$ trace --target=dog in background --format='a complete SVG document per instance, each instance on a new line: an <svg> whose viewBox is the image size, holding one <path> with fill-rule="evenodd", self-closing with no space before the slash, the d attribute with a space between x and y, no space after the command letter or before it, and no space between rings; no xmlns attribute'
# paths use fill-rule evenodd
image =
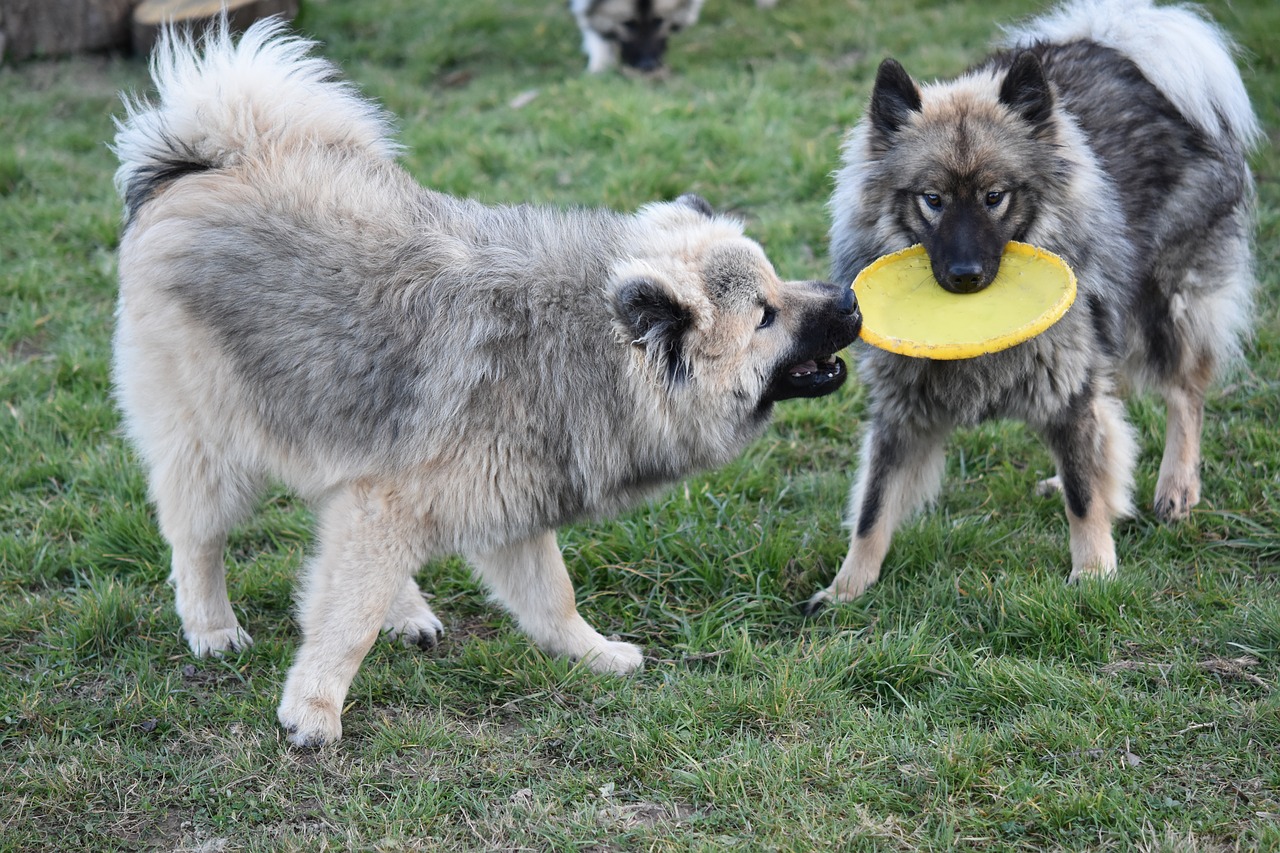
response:
<svg viewBox="0 0 1280 853"><path fill-rule="evenodd" d="M1206 390L1217 373L1238 357L1249 323L1252 292L1251 219L1252 182L1245 156L1260 132L1225 33L1193 6L1157 6L1142 0L1076 0L1009 32L1007 47L955 80L921 87L891 58L880 66L866 114L847 138L831 204L834 279L846 283L875 258L920 242L927 249L938 286L959 293L980 290L995 277L1006 242L1019 240L1054 251L1075 268L1079 296L1064 318L1043 334L1011 349L967 360L935 361L868 349L861 354L860 373L870 389L871 413L850 505L851 548L832 584L810 600L810 609L859 596L877 580L894 530L911 512L937 494L943 470L945 440L953 429L994 418L1019 418L1039 433L1052 451L1069 521L1072 580L1116 572L1112 522L1130 510L1136 446L1117 393L1117 380L1162 394L1167 408L1166 442L1154 499L1155 514L1167 523L1184 518L1200 499L1200 440Z"/></svg>
<svg viewBox="0 0 1280 853"><path fill-rule="evenodd" d="M645 73L652 73L662 69L668 38L697 22L704 0L570 0L570 8L583 37L583 50L588 58L587 72L594 73L608 71L619 65ZM756 8L771 9L776 5L777 0L756 0Z"/></svg>
<svg viewBox="0 0 1280 853"><path fill-rule="evenodd" d="M112 378L124 425L146 468L161 531L172 547L172 582L185 636L195 655L218 655L250 645L226 595L224 550L229 529L249 514L268 480L281 481L317 508L317 548L305 567L298 612L303 641L286 681L278 716L295 745L319 745L341 737L340 713L351 681L380 629L410 645L433 646L444 628L413 581L415 572L434 556L461 552L534 642L549 653L580 659L599 672L627 673L643 665L640 648L604 638L579 615L554 530L568 522L618 512L686 474L728 462L764 430L776 401L831 393L847 376L835 353L856 339L861 320L848 287L780 280L759 245L696 195L646 206L636 214L484 205L422 189L397 164L388 119L275 20L259 22L233 43L224 19L200 44L167 30L151 60L159 103L129 101L113 147L122 161L115 179L126 204Z"/></svg>
<svg viewBox="0 0 1280 853"><path fill-rule="evenodd" d="M583 49L588 58L587 72L600 73L622 65L648 74L661 68L670 36L697 22L704 0L570 0L570 7L583 37Z"/></svg>

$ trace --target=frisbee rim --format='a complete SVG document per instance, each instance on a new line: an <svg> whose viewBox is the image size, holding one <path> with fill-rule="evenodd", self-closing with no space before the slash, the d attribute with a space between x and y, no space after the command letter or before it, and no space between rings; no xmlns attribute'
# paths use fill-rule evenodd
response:
<svg viewBox="0 0 1280 853"><path fill-rule="evenodd" d="M1024 342L1042 333L1062 318L1074 302L1077 294L1077 284L1074 271L1059 255L1036 246L1011 240L1005 247L1005 253L1046 260L1066 273L1066 283L1057 301L1034 318L1011 330L978 342L959 342L931 343L880 334L866 324L865 315L860 337L872 346L901 355L939 360L959 360L1002 351ZM859 281L867 287L870 278L884 268L909 257L927 254L922 244L916 245L879 257L860 272L850 286L857 296ZM969 298L979 294L955 294L956 298Z"/></svg>

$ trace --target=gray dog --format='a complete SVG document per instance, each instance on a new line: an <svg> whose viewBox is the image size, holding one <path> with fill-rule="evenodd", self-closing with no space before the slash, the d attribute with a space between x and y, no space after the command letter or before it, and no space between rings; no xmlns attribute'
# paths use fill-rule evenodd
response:
<svg viewBox="0 0 1280 853"><path fill-rule="evenodd" d="M861 372L871 391L872 414L850 507L851 548L833 583L809 602L853 599L877 580L894 530L909 513L936 494L942 475L944 441L954 428L1002 417L1021 419L1042 435L1055 457L1069 521L1072 579L1115 572L1112 520L1129 511L1136 449L1113 379L1160 392L1168 405L1167 437L1153 505L1162 520L1183 519L1200 498L1200 439L1205 393L1214 375L1237 356L1248 324L1253 284L1250 241L1252 184L1245 153L1260 133L1225 34L1191 7L1155 7L1141 0L1086 0L1069 4L1013 32L1010 47L953 81L919 87L893 59L881 64L867 113L847 140L833 198L832 250L835 280L847 281L878 256L919 243L927 249L938 286L960 294L980 290L993 281L1006 243L1014 239L1046 248L1065 258L1078 277L1078 299L1062 320L1043 335L1003 352L960 361L935 361L870 350L861 359Z"/></svg>
<svg viewBox="0 0 1280 853"><path fill-rule="evenodd" d="M829 394L847 378L836 352L855 339L861 324L850 290L819 282L781 282L759 246L695 195L645 207L637 215L485 206L422 189L396 164L385 118L277 22L258 23L234 44L224 23L202 45L165 33L152 64L159 104L131 103L117 136L118 186L126 202L113 378L128 433L144 461L161 530L173 548L172 580L186 638L196 655L218 654L250 644L227 599L223 553L229 529L249 513L267 481L281 480L318 509L318 546L305 571L298 610L304 640L285 686L278 717L295 744L315 746L341 737L340 711L351 680L380 629L411 644L432 645L443 629L412 578L427 559L463 553L532 640L549 653L583 659L596 671L627 673L643 664L639 648L604 638L579 616L554 529L573 520L616 512L690 472L726 463L762 432L776 400Z"/></svg>

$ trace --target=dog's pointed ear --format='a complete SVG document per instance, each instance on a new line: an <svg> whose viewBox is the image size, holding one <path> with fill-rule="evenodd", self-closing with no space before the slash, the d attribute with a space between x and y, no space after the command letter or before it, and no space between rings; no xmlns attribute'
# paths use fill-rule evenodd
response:
<svg viewBox="0 0 1280 853"><path fill-rule="evenodd" d="M1039 58L1031 51L1023 51L1016 56L1000 88L999 101L1031 124L1038 130L1049 127L1053 119L1054 97Z"/></svg>
<svg viewBox="0 0 1280 853"><path fill-rule="evenodd" d="M687 380L690 372L684 349L684 336L693 323L694 318L692 310L681 302L671 289L653 278L644 276L633 276L617 283L609 292L610 302L615 328L633 346L643 349L647 361L656 365L662 370L667 381L673 384Z"/></svg>
<svg viewBox="0 0 1280 853"><path fill-rule="evenodd" d="M869 114L872 127L880 137L889 137L895 134L910 117L911 113L918 112L923 108L919 90L903 66L892 58L887 58L879 65L869 107Z"/></svg>
<svg viewBox="0 0 1280 853"><path fill-rule="evenodd" d="M715 215L715 211L707 200L700 196L694 193L685 193L678 197L675 202L683 205L708 218L713 218Z"/></svg>

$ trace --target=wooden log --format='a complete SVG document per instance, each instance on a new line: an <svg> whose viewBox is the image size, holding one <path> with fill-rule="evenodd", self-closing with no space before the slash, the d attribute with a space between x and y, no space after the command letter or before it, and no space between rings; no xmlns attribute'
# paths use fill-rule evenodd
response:
<svg viewBox="0 0 1280 853"><path fill-rule="evenodd" d="M132 18L132 49L141 54L149 53L163 24L172 23L199 32L216 17L223 8L227 10L229 22L234 32L244 32L255 20L276 14L290 21L298 14L299 0L142 0L134 10Z"/></svg>
<svg viewBox="0 0 1280 853"><path fill-rule="evenodd" d="M139 0L3 0L0 4L0 60L17 61L33 57L62 55L77 52L129 48L132 10Z"/></svg>

